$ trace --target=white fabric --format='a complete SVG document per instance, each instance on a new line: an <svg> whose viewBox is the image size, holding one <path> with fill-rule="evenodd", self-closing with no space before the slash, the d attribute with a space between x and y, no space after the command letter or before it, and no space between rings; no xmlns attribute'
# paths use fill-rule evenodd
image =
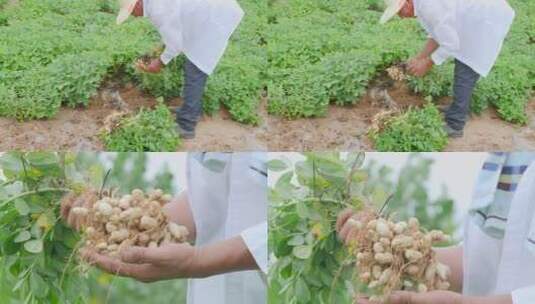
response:
<svg viewBox="0 0 535 304"><path fill-rule="evenodd" d="M224 53L231 35L239 24L244 14L243 10L235 0L144 0L144 14L154 25L160 34L165 45L165 50L161 57L162 63L167 64L174 58L182 53L201 70L207 74L211 74Z"/></svg>
<svg viewBox="0 0 535 304"><path fill-rule="evenodd" d="M427 32L440 46L431 56L435 64L440 65L452 56L467 65L483 77L487 76L494 64L501 50L504 41L515 15L514 11L505 0L414 0L415 14L422 26Z"/></svg>
<svg viewBox="0 0 535 304"><path fill-rule="evenodd" d="M267 198L266 153L189 153L188 158L188 196L191 206L197 231L196 244L200 246L224 240L241 235L245 243L262 271L247 271L237 272L200 279L189 280L188 289L188 304L233 304L266 303L267 245Z"/></svg>
<svg viewBox="0 0 535 304"><path fill-rule="evenodd" d="M535 304L535 250L531 250L535 244L529 241L529 236L534 235L535 229L534 219L535 215L535 165L531 164L521 179L516 193L512 201L505 232L503 239L492 238L485 233L469 219L466 225L464 243L464 266L463 291L465 295L480 296L512 294L514 304Z"/></svg>

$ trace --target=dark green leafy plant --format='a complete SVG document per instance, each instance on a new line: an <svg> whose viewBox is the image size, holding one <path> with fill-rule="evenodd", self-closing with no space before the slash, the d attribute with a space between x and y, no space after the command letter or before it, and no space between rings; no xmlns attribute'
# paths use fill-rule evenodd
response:
<svg viewBox="0 0 535 304"><path fill-rule="evenodd" d="M78 247L78 234L65 225L59 216L60 201L65 191L78 190L86 186L98 187L102 185L106 169L112 169L108 184L119 189L123 193L134 188L148 189L165 187L167 193L174 193L173 175L167 170L159 170L154 180L147 180L144 175L147 164L147 155L140 153L124 153L105 155L86 152L76 154L47 152L23 153L11 152L0 155L0 295L2 303L11 304L23 303L42 304L78 304L111 302L162 303L172 301L185 301L185 281L177 280L167 281L149 285L127 278L121 278L93 269L86 271L87 266L79 261L76 251Z"/></svg>
<svg viewBox="0 0 535 304"><path fill-rule="evenodd" d="M433 104L429 104L420 109L412 108L397 116L389 118L385 121L382 130L370 132L370 137L374 143L374 147L379 151L397 151L401 152L422 151L440 151L444 149L448 141L447 135L443 128L443 121L440 112Z"/></svg>
<svg viewBox="0 0 535 304"><path fill-rule="evenodd" d="M157 152L168 151L176 151L180 144L180 139L176 131L174 117L165 105L160 104L153 110L143 109L134 116L124 118L121 122L119 126L108 134L103 134L103 139L107 150L112 151L140 151L153 151Z"/></svg>
<svg viewBox="0 0 535 304"><path fill-rule="evenodd" d="M5 303L16 303L10 299L18 298L28 303L82 303L87 290L80 284L81 276L72 255L78 240L78 235L62 224L59 215L59 201L65 192L76 186L66 180L67 168L73 168L73 158L66 155L46 152L26 153L11 152L0 155L0 168L6 178L0 186L0 293Z"/></svg>

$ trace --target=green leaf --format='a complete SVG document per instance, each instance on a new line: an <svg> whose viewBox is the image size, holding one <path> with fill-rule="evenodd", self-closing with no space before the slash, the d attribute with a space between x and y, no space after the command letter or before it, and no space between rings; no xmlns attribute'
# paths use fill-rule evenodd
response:
<svg viewBox="0 0 535 304"><path fill-rule="evenodd" d="M295 289L296 293L296 295L300 301L300 302L305 303L309 303L311 299L311 294L309 289L303 278L299 278L296 283Z"/></svg>
<svg viewBox="0 0 535 304"><path fill-rule="evenodd" d="M28 205L25 201L21 199L17 199L14 204L15 208L19 213L20 215L25 216L29 214L30 210L29 206Z"/></svg>
<svg viewBox="0 0 535 304"><path fill-rule="evenodd" d="M31 235L29 231L25 230L19 233L14 240L15 243L25 242L31 238Z"/></svg>
<svg viewBox="0 0 535 304"><path fill-rule="evenodd" d="M287 164L283 161L278 159L272 159L274 160L270 160L267 164L268 169L271 171L278 172L288 169L288 168Z"/></svg>
<svg viewBox="0 0 535 304"><path fill-rule="evenodd" d="M36 254L42 252L43 248L43 244L42 240L31 240L24 243L24 247L28 252Z"/></svg>
<svg viewBox="0 0 535 304"><path fill-rule="evenodd" d="M21 279L20 278L14 286L12 290L14 292L21 288L24 284L26 281L26 279L24 278Z"/></svg>
<svg viewBox="0 0 535 304"><path fill-rule="evenodd" d="M35 296L39 298L43 298L47 295L49 290L48 285L45 281L37 272L33 271L30 276L30 287L31 291Z"/></svg>
<svg viewBox="0 0 535 304"><path fill-rule="evenodd" d="M296 206L296 210L299 217L303 219L308 219L310 214L308 206L304 203L306 202L298 202Z"/></svg>
<svg viewBox="0 0 535 304"><path fill-rule="evenodd" d="M283 199L290 199L294 197L294 191L295 187L293 186L291 182L293 177L293 172L290 171L285 173L280 177L275 186L275 191L277 192L278 196L282 198Z"/></svg>
<svg viewBox="0 0 535 304"><path fill-rule="evenodd" d="M307 259L311 256L313 247L312 245L301 245L303 246L298 246L294 247L292 251L295 257L302 259Z"/></svg>
<svg viewBox="0 0 535 304"><path fill-rule="evenodd" d="M47 152L33 152L28 154L27 153L26 158L31 165L36 166L41 166L39 167L55 165L58 163L57 155L55 153Z"/></svg>
<svg viewBox="0 0 535 304"><path fill-rule="evenodd" d="M20 157L21 153L17 152L11 152L9 153L4 153L4 154L0 156L0 167L3 171L5 175L9 177L17 174L23 170L23 166L21 162Z"/></svg>
<svg viewBox="0 0 535 304"><path fill-rule="evenodd" d="M305 237L304 239L303 235L296 235L289 240L288 240L287 244L291 246L299 246L304 244L305 242Z"/></svg>

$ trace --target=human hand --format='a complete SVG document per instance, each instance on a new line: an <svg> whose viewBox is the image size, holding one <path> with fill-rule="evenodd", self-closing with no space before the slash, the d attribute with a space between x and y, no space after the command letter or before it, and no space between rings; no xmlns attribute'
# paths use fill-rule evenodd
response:
<svg viewBox="0 0 535 304"><path fill-rule="evenodd" d="M97 199L98 195L96 191L92 190L88 190L80 195L73 193L69 193L62 199L60 209L61 216L67 224L71 227L76 230L80 230L84 226L87 219L85 215L76 212L76 209L85 208L90 208Z"/></svg>
<svg viewBox="0 0 535 304"><path fill-rule="evenodd" d="M160 73L164 65L160 58L154 58L147 64L143 62L144 61L138 60L136 63L136 67L144 72L149 73L154 73L152 74Z"/></svg>
<svg viewBox="0 0 535 304"><path fill-rule="evenodd" d="M82 251L82 257L89 262L97 266L107 272L121 276L130 277L143 282L152 282L160 280L179 278L190 278L199 276L195 269L198 258L198 250L194 247L187 243L179 244L166 244L156 248L134 247L126 248L120 252L120 256L115 258L99 254L94 251L86 250Z"/></svg>
<svg viewBox="0 0 535 304"><path fill-rule="evenodd" d="M358 224L359 220L363 220L360 222L366 222L368 221L363 221L365 217L370 215L367 213L358 213L351 209L346 209L341 212L338 216L336 224L336 230L340 239L347 245L350 245L352 239L354 239L354 235L362 228Z"/></svg>
<svg viewBox="0 0 535 304"><path fill-rule="evenodd" d="M433 66L433 62L430 57L417 57L410 59L407 64L407 69L409 73L417 77L422 77L428 73L431 69Z"/></svg>
<svg viewBox="0 0 535 304"><path fill-rule="evenodd" d="M463 304L463 296L457 293L449 291L434 291L423 293L418 293L402 291L398 291L391 294L389 298L383 304ZM355 304L382 304L380 303L371 301L364 297L360 297L355 300Z"/></svg>

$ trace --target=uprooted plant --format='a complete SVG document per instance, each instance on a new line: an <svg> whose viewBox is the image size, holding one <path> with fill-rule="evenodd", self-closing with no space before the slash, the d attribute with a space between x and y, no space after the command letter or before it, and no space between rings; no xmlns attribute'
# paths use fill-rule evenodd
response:
<svg viewBox="0 0 535 304"><path fill-rule="evenodd" d="M370 300L382 302L395 290L409 290L419 292L424 292L434 290L447 290L451 287L448 279L450 271L449 267L437 261L432 245L440 243L449 242L450 238L440 230L424 231L416 218L411 218L407 221L395 222L387 218L380 217L377 213L368 210L359 213L358 219L350 218L349 223L358 231L350 241L350 251L356 256L356 270L358 274L358 280L365 285L367 290L366 295L370 296Z"/></svg>

